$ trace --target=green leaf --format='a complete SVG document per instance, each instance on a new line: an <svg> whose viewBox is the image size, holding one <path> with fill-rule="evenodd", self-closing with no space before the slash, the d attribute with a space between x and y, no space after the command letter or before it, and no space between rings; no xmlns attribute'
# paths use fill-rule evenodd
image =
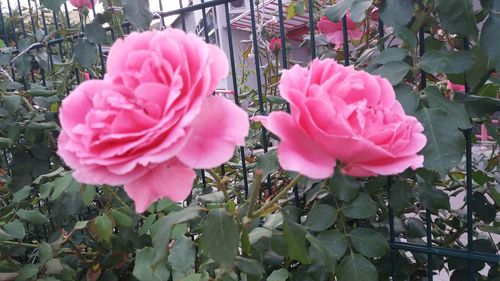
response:
<svg viewBox="0 0 500 281"><path fill-rule="evenodd" d="M30 186L25 186L13 194L13 202L14 202L18 203L27 198L28 198L33 188Z"/></svg>
<svg viewBox="0 0 500 281"><path fill-rule="evenodd" d="M286 241L287 247L287 252L289 257L294 260L297 260L305 264L309 263L310 261L306 247L306 243L305 238L307 231L303 226L298 224L294 222L292 218L284 212L282 212L284 219L283 224L284 236Z"/></svg>
<svg viewBox="0 0 500 281"><path fill-rule="evenodd" d="M45 242L42 242L39 247L38 250L38 256L41 263L44 263L48 261L53 258L53 249L51 245Z"/></svg>
<svg viewBox="0 0 500 281"><path fill-rule="evenodd" d="M40 3L45 7L55 12L57 12L60 10L60 6L65 2L67 1L65 0L40 0Z"/></svg>
<svg viewBox="0 0 500 281"><path fill-rule="evenodd" d="M22 55L14 60L13 63L14 67L19 73L22 77L26 77L30 72L32 67L31 58L31 56L25 53L25 54Z"/></svg>
<svg viewBox="0 0 500 281"><path fill-rule="evenodd" d="M69 173L59 178L57 178L54 182L54 190L50 197L50 201L53 201L59 198L71 185L74 181L73 176Z"/></svg>
<svg viewBox="0 0 500 281"><path fill-rule="evenodd" d="M345 257L342 261L337 269L336 276L337 274L338 281L377 281L379 276L375 267L369 260L362 256L358 254L350 254Z"/></svg>
<svg viewBox="0 0 500 281"><path fill-rule="evenodd" d="M41 224L48 223L49 221L46 217L46 216L41 213L37 210L32 210L21 209L17 210L16 215L22 219L30 223L37 224Z"/></svg>
<svg viewBox="0 0 500 281"><path fill-rule="evenodd" d="M202 279L202 274L198 273L194 274L195 273L191 274L190 275L185 277L178 281L201 281Z"/></svg>
<svg viewBox="0 0 500 281"><path fill-rule="evenodd" d="M7 96L3 96L3 101L4 105L8 112L12 115L16 114L17 111L21 108L22 100L20 96L14 95L5 95Z"/></svg>
<svg viewBox="0 0 500 281"><path fill-rule="evenodd" d="M85 27L85 36L89 42L97 44L102 44L106 43L106 32L100 23L96 20L95 20L90 23L88 23Z"/></svg>
<svg viewBox="0 0 500 281"><path fill-rule="evenodd" d="M239 228L237 223L226 210L222 208L218 208L210 211L207 217L205 226L203 230L200 242L201 247L206 251L211 258L212 258L224 268L230 271L233 266L234 261L236 257L237 250L239 243Z"/></svg>
<svg viewBox="0 0 500 281"><path fill-rule="evenodd" d="M408 218L407 223L406 221L408 232L408 237L411 238L421 238L425 236L426 236L426 228L424 224L421 219L415 218Z"/></svg>
<svg viewBox="0 0 500 281"><path fill-rule="evenodd" d="M377 207L375 202L371 199L369 195L365 193L359 193L358 197L344 207L342 209L343 214L348 217L358 219L363 219L368 218L374 215Z"/></svg>
<svg viewBox="0 0 500 281"><path fill-rule="evenodd" d="M161 281L169 279L170 273L165 263L161 263L153 267L153 260L156 254L154 248L147 247L136 251L135 263L133 271L133 276L140 281Z"/></svg>
<svg viewBox="0 0 500 281"><path fill-rule="evenodd" d="M385 64L387 63L396 61L397 62L402 61L406 56L407 58L409 50L405 48L390 48L381 52L379 56L376 58L374 62L378 64Z"/></svg>
<svg viewBox="0 0 500 281"><path fill-rule="evenodd" d="M367 257L380 257L384 255L388 250L389 246L385 237L381 233L367 228L361 227L355 227L350 234L351 241L355 249L361 254Z"/></svg>
<svg viewBox="0 0 500 281"><path fill-rule="evenodd" d="M266 281L285 281L287 280L289 276L289 272L286 269L282 268L278 270L274 270L267 278Z"/></svg>
<svg viewBox="0 0 500 281"><path fill-rule="evenodd" d="M305 7L304 2L298 1L300 2L295 3L295 14L300 16L304 16L305 12Z"/></svg>
<svg viewBox="0 0 500 281"><path fill-rule="evenodd" d="M8 234L13 238L20 240L21 240L25 237L26 233L24 226L19 220L16 219L8 223L3 226L4 231Z"/></svg>
<svg viewBox="0 0 500 281"><path fill-rule="evenodd" d="M485 224L489 224L493 222L495 220L496 216L496 209L494 204L490 203L486 197L482 194L478 192L473 193L472 202L472 209L480 220L484 222Z"/></svg>
<svg viewBox="0 0 500 281"><path fill-rule="evenodd" d="M322 245L324 249L325 249L332 260L337 260L341 258L344 254L347 248L347 237L343 234L336 230L329 230L319 234L316 238Z"/></svg>
<svg viewBox="0 0 500 281"><path fill-rule="evenodd" d="M428 87L423 90L426 95L429 105L433 108L438 108L446 112L450 118L453 122L453 126L463 129L467 129L473 126L468 117L467 112L464 105L455 101L451 101L445 98L443 93L442 93L435 87Z"/></svg>
<svg viewBox="0 0 500 281"><path fill-rule="evenodd" d="M278 160L277 154L277 150L272 150L262 154L258 155L257 158L257 163L256 168L261 169L263 172L262 178L264 179L270 174L278 170L279 170L280 166Z"/></svg>
<svg viewBox="0 0 500 281"><path fill-rule="evenodd" d="M183 278L195 272L194 271L196 255L196 252L194 244L190 239L184 236L180 236L176 241L168 257L168 261L172 270L173 280L178 280Z"/></svg>
<svg viewBox="0 0 500 281"><path fill-rule="evenodd" d="M40 269L39 269L38 265L32 264L27 264L29 265L24 265L18 272L18 274L16 278L15 277L15 281L22 281L33 280L37 275Z"/></svg>
<svg viewBox="0 0 500 281"><path fill-rule="evenodd" d="M475 58L472 52L468 51L440 51L432 50L425 53L420 59L417 66L422 69L429 73L462 73L466 71L472 67L475 62Z"/></svg>
<svg viewBox="0 0 500 281"><path fill-rule="evenodd" d="M96 187L92 185L82 185L81 190L80 188L80 193L82 200L86 206L90 206L90 204L94 201L95 197L97 194Z"/></svg>
<svg viewBox="0 0 500 281"><path fill-rule="evenodd" d="M336 221L338 213L337 210L329 205L323 204L315 204L308 214L306 219L305 224L310 230L315 231L323 231L327 229Z"/></svg>
<svg viewBox="0 0 500 281"><path fill-rule="evenodd" d="M473 6L471 0L436 0L436 10L438 14L440 22L445 30L453 34L457 34L465 36L476 37L478 32L475 18Z"/></svg>
<svg viewBox="0 0 500 281"><path fill-rule="evenodd" d="M481 31L481 35L479 43L481 48L485 51L494 63L497 71L500 71L500 47L499 49L500 43L500 15L492 13L486 21L483 26Z"/></svg>
<svg viewBox="0 0 500 281"><path fill-rule="evenodd" d="M374 69L373 74L380 75L385 78L389 80L389 81L392 85L396 85L400 83L406 75L411 68L408 64L402 61L393 61L388 63L381 66L375 70Z"/></svg>
<svg viewBox="0 0 500 281"><path fill-rule="evenodd" d="M108 215L104 214L95 218L94 223L95 223L96 231L99 237L103 240L107 242L110 242L112 234L113 234L113 223L111 219L110 219Z"/></svg>
<svg viewBox="0 0 500 281"><path fill-rule="evenodd" d="M158 220L151 228L151 233L153 245L156 249L167 249L171 237L172 229L176 224L183 223L193 219L198 218L200 209L197 207L188 207L181 210L177 212L172 212ZM155 257L154 262L155 264L160 262L166 255L166 250L158 250ZM154 220L154 216L153 218L150 220Z"/></svg>
<svg viewBox="0 0 500 281"><path fill-rule="evenodd" d="M329 188L330 192L339 199L343 201L348 202L354 199L358 194L361 187L360 183L354 178L346 175L342 174L337 167L333 176L330 181Z"/></svg>
<svg viewBox="0 0 500 281"><path fill-rule="evenodd" d="M433 211L436 211L440 209L444 209L449 210L450 208L450 204L448 195L443 191L437 188L431 184L420 181L419 182L417 195L417 199L427 208Z"/></svg>
<svg viewBox="0 0 500 281"><path fill-rule="evenodd" d="M262 227L255 227L249 234L249 240L252 245L258 242L260 239L265 238L271 238L272 236L272 231L266 228Z"/></svg>
<svg viewBox="0 0 500 281"><path fill-rule="evenodd" d="M468 95L461 93L455 93L454 98L458 101L464 104L469 116L473 118L482 117L486 114L493 113L500 110L500 100L495 98L484 97L478 96Z"/></svg>
<svg viewBox="0 0 500 281"><path fill-rule="evenodd" d="M35 97L49 97L57 94L57 91L55 90L37 89L31 89L25 92L30 96Z"/></svg>
<svg viewBox="0 0 500 281"><path fill-rule="evenodd" d="M413 194L412 189L409 183L405 181L399 181L397 182L391 186L390 193L390 197L389 201L392 208L397 211L405 208L409 205L412 198L413 198Z"/></svg>
<svg viewBox="0 0 500 281"><path fill-rule="evenodd" d="M324 13L331 21L335 22L339 22L344 16L348 10L349 10L352 3L352 0L346 0L344 1L338 1L333 5L326 8Z"/></svg>
<svg viewBox="0 0 500 281"><path fill-rule="evenodd" d="M357 23L362 22L365 18L365 12L372 4L373 0L345 0L343 1L337 1L337 3L331 6L328 6L325 10L325 14L331 21L335 22L339 22L349 9L351 13L351 19Z"/></svg>
<svg viewBox="0 0 500 281"><path fill-rule="evenodd" d="M449 126L454 122L447 113L442 110L434 108L423 108L417 112L417 117L424 127L424 133L427 138L427 143L421 153L424 157L424 167L438 172L443 176L448 173L449 170L459 164L465 149L465 140L461 132L457 128Z"/></svg>
<svg viewBox="0 0 500 281"><path fill-rule="evenodd" d="M197 200L198 198L200 201L212 203L223 203L226 201L224 193L221 191L216 191L216 192L205 194L197 196Z"/></svg>
<svg viewBox="0 0 500 281"><path fill-rule="evenodd" d="M134 226L133 219L128 215L126 213L119 209L113 209L112 212L113 217L116 223L121 226L126 227L132 227Z"/></svg>
<svg viewBox="0 0 500 281"><path fill-rule="evenodd" d="M401 39L410 47L414 49L417 45L417 41L416 34L405 26L398 26L400 27L395 27L394 31L395 35Z"/></svg>
<svg viewBox="0 0 500 281"><path fill-rule="evenodd" d="M380 16L385 25L396 27L402 26L406 26L411 20L413 15L414 3L410 0L386 0L381 2L382 4L380 12Z"/></svg>
<svg viewBox="0 0 500 281"><path fill-rule="evenodd" d="M416 113L419 105L420 98L420 94L411 88L409 85L405 84L400 84L394 88L396 95L397 100L401 103L402 106L404 111L407 115L412 115L413 117Z"/></svg>
<svg viewBox="0 0 500 281"><path fill-rule="evenodd" d="M74 46L74 50L73 54L75 61L79 63L83 68L91 68L95 61L97 56L97 46L88 40L84 38L80 39L79 38Z"/></svg>
<svg viewBox="0 0 500 281"><path fill-rule="evenodd" d="M365 13L368 8L372 6L373 0L352 0L352 3L350 9L351 14L351 18L355 23L359 23L363 21L366 17L366 13Z"/></svg>
<svg viewBox="0 0 500 281"><path fill-rule="evenodd" d="M124 15L127 20L136 28L140 30L148 30L153 19L153 15L150 10L149 5L149 1L126 0L122 0L123 10Z"/></svg>
<svg viewBox="0 0 500 281"><path fill-rule="evenodd" d="M260 276L265 273L265 270L261 263L256 260L242 257L241 256L237 256L235 262L236 265L241 271L251 275Z"/></svg>

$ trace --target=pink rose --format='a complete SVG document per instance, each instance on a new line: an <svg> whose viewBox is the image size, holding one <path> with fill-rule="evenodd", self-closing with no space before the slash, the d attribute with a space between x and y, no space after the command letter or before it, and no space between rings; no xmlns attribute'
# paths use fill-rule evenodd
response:
<svg viewBox="0 0 500 281"><path fill-rule="evenodd" d="M458 84L454 84L450 81L448 79L447 84L447 88L452 91L457 92L465 92L465 86L463 85Z"/></svg>
<svg viewBox="0 0 500 281"><path fill-rule="evenodd" d="M270 50L274 53L278 53L281 50L282 46L281 38L279 37L273 37L270 42L269 45Z"/></svg>
<svg viewBox="0 0 500 281"><path fill-rule="evenodd" d="M291 114L283 112L272 112L268 117L260 116L256 117L266 128L281 139L278 149L278 158L283 169L298 172L310 178L319 179L326 178L332 175L337 159L342 162L344 173L354 176L390 175L402 172L409 167L415 169L423 166L423 157L416 154L426 145L426 137L422 134L423 128L416 118L405 115L401 105L395 98L395 93L390 83L384 78L338 64L332 59L321 60L315 59L309 69L296 65L283 73L279 87L281 96L289 102L291 107Z"/></svg>
<svg viewBox="0 0 500 281"><path fill-rule="evenodd" d="M125 190L135 202L137 212L143 212L155 200L165 197L175 201L182 201L190 194L195 175L194 169L214 168L227 161L233 156L235 145L243 145L249 129L248 117L246 112L224 97L212 95L219 81L227 76L229 70L227 58L223 51L212 45L207 44L196 36L174 29L131 34L123 40L118 40L111 48L107 62L108 71L103 80L89 80L82 83L63 101L60 113L62 131L58 140L58 153L71 168L75 169L74 177L80 182L94 184L124 185Z"/></svg>
<svg viewBox="0 0 500 281"><path fill-rule="evenodd" d="M93 9L92 0L69 0L70 3L75 7L80 9L84 7L85 6L89 9ZM94 0L94 5L96 5L98 0Z"/></svg>
<svg viewBox="0 0 500 281"><path fill-rule="evenodd" d="M342 20L338 22L333 22L326 16L322 16L317 24L319 31L326 36L329 41L335 45L335 49L342 49L344 40L343 33L343 25ZM359 40L363 35L363 33L351 19L349 11L346 15L347 19L347 30L348 38Z"/></svg>

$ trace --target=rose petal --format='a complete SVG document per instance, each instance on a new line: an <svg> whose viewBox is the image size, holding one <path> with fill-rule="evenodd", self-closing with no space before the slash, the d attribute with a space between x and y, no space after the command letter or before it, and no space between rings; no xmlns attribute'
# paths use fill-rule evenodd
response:
<svg viewBox="0 0 500 281"><path fill-rule="evenodd" d="M192 132L185 147L178 155L179 160L191 167L198 169L212 168L222 164L227 161L233 156L236 145L244 145L246 136L248 135L249 125L248 116L245 111L240 108L232 102L225 98L217 96L207 98L199 114L191 124Z"/></svg>
<svg viewBox="0 0 500 281"><path fill-rule="evenodd" d="M262 122L263 126L278 136L281 141L278 148L278 155L280 166L286 170L298 172L310 178L317 179L321 179L326 178L332 175L335 165L336 160L318 145L297 126L290 115L283 112L274 112L266 117L261 116L252 119Z"/></svg>
<svg viewBox="0 0 500 281"><path fill-rule="evenodd" d="M124 185L124 188L130 198L134 200L137 213L142 213L155 201L163 198L167 198L173 201L181 201L186 199L191 192L196 173L190 168L184 165L179 160L173 160L166 163L158 165L148 171L141 177Z"/></svg>

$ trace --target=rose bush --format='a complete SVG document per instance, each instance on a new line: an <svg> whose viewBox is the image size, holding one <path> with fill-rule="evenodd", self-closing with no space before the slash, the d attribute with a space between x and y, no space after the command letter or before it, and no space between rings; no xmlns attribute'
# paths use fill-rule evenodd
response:
<svg viewBox="0 0 500 281"><path fill-rule="evenodd" d="M234 29L248 18L233 18L226 27L224 20L226 2L204 2L206 20L216 11L216 38L227 55L233 53L230 75L216 87L228 97L212 95L211 86L227 74L227 61L204 43L179 31L136 33L143 30L166 29L171 21L156 6L151 13L148 0L102 0L94 18L84 5L79 11L66 10L62 0L21 1L21 7L3 0L0 39L0 280L17 281L113 281L117 280L162 281L342 281L431 280L463 281L473 275L473 280L492 281L498 279L498 214L500 203L498 191L498 128L491 113L499 108L498 52L498 1L443 0L353 1L283 1L283 24L314 21L311 27L283 30L287 47L272 53L268 40L280 33L278 13L254 2L256 33ZM317 28L323 16L340 24L346 13L364 35L360 41L349 35L349 52L343 52ZM246 130L239 128L225 131L244 117L234 104L220 106L232 99L252 116L262 116L271 132L255 121L251 124L244 146L232 152ZM204 12L197 6L175 12L185 16L172 22L172 26L192 28L192 20ZM467 88L448 98L447 80ZM487 129L490 138L474 138L475 126ZM74 175L84 182L126 184L130 197L123 187L78 182ZM357 177L363 175L406 169L399 174ZM180 204L169 199L193 194ZM333 60L355 66L349 68L336 65ZM417 152L424 134L428 142ZM413 170L412 164L419 165L423 155L423 167ZM471 233L472 245L464 238Z"/></svg>

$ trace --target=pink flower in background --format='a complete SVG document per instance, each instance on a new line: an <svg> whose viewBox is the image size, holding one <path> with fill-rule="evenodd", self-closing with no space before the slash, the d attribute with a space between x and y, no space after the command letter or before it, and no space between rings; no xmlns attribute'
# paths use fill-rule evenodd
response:
<svg viewBox="0 0 500 281"><path fill-rule="evenodd" d="M326 16L322 16L320 20L317 24L319 31L326 36L329 41L335 45L335 49L342 49L344 40L343 37L343 25L342 21L337 22L333 22ZM347 21L347 33L349 39L354 39L359 40L363 35L363 33L353 21L351 20L350 13L346 13Z"/></svg>
<svg viewBox="0 0 500 281"><path fill-rule="evenodd" d="M273 37L270 41L269 46L270 50L274 53L278 53L281 50L282 46L281 38L279 37Z"/></svg>
<svg viewBox="0 0 500 281"><path fill-rule="evenodd" d="M450 81L448 79L447 84L447 88L452 91L457 92L465 92L465 86L460 84L454 84Z"/></svg>
<svg viewBox="0 0 500 281"><path fill-rule="evenodd" d="M300 173L311 178L318 179L326 178L332 175L337 159L343 164L342 172L352 176L390 175L400 173L409 168L415 169L423 166L423 157L416 154L426 145L426 137L422 134L423 128L416 118L405 115L401 105L395 98L395 93L390 83L384 78L338 64L332 59L313 61L309 69L296 65L283 73L279 88L282 97L290 103L292 113L274 112L267 117L261 116L253 118L262 122L263 126L279 137L278 158L282 168Z"/></svg>
<svg viewBox="0 0 500 281"><path fill-rule="evenodd" d="M69 0L70 3L75 7L80 9L84 7L85 5L88 9L92 9L93 8L92 4L92 0ZM94 5L96 5L98 0L94 0Z"/></svg>
<svg viewBox="0 0 500 281"><path fill-rule="evenodd" d="M62 131L58 140L58 153L71 168L75 169L74 176L79 182L95 184L124 185L125 190L135 202L137 212L144 212L152 202L165 197L175 201L182 201L191 193L192 185L196 175L193 169L213 168L229 160L233 156L235 145L243 145L249 129L248 115L227 98L212 95L217 85L229 73L228 62L223 51L212 45L207 44L194 35L174 29L167 30L131 34L123 40L118 40L111 48L107 62L108 72L103 80L88 80L81 84L63 101L60 113Z"/></svg>

